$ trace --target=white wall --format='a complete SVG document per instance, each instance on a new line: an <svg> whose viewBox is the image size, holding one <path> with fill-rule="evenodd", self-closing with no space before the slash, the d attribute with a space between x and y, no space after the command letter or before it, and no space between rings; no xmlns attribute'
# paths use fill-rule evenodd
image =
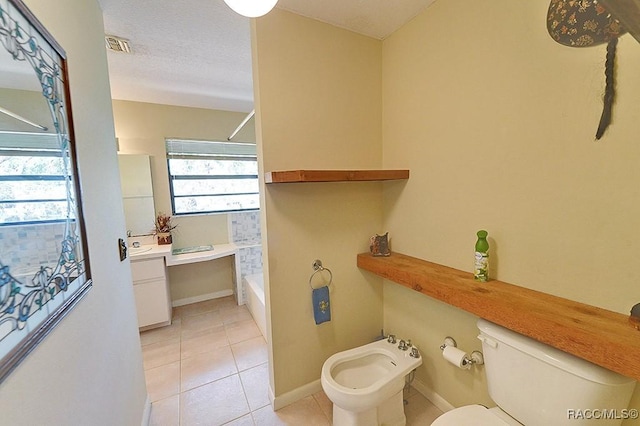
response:
<svg viewBox="0 0 640 426"><path fill-rule="evenodd" d="M96 0L26 0L27 4L66 51L68 59L77 147L93 287L80 303L0 386L0 410L3 424L39 425L137 425L141 423L146 393L132 287L129 262L119 262L116 239L126 236L120 189L103 32L102 14Z"/></svg>

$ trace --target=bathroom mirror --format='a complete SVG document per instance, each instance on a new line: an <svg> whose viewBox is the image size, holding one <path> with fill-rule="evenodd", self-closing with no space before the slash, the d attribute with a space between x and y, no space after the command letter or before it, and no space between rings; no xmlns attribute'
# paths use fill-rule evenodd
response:
<svg viewBox="0 0 640 426"><path fill-rule="evenodd" d="M78 180L65 52L20 0L0 0L0 381L4 380L15 368L73 308L90 289L91 283Z"/></svg>
<svg viewBox="0 0 640 426"><path fill-rule="evenodd" d="M128 236L150 235L154 230L154 225L155 215L152 180L150 161L150 156L146 155L118 154L123 200L127 230Z"/></svg>

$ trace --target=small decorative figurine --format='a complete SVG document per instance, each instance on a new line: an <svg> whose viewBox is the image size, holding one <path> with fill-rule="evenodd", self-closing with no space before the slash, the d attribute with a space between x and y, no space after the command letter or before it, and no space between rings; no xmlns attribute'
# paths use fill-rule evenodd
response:
<svg viewBox="0 0 640 426"><path fill-rule="evenodd" d="M630 316L629 318L629 322L638 330L640 330L640 303L637 303L631 310Z"/></svg>
<svg viewBox="0 0 640 426"><path fill-rule="evenodd" d="M370 251L373 256L390 256L390 252L388 240L388 232L383 235L375 235L370 238Z"/></svg>

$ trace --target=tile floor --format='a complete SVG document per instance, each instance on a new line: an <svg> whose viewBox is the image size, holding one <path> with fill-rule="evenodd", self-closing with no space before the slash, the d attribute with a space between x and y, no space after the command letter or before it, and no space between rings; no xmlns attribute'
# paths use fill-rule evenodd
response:
<svg viewBox="0 0 640 426"><path fill-rule="evenodd" d="M322 391L274 412L268 399L268 359L266 343L249 312L245 306L237 306L232 296L174 308L172 325L140 333L147 387L152 404L150 425L175 426L206 425L266 426L277 425L331 425L332 404ZM428 425L442 413L412 387L408 392L408 403L405 407L408 425Z"/></svg>

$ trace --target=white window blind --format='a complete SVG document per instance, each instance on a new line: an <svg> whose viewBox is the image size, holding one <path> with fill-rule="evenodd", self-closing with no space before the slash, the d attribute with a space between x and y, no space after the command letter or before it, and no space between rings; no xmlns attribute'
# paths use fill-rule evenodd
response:
<svg viewBox="0 0 640 426"><path fill-rule="evenodd" d="M259 193L256 148L256 144L211 141L166 139L166 147L173 215L179 215L205 213L218 213L259 209Z"/></svg>
<svg viewBox="0 0 640 426"><path fill-rule="evenodd" d="M69 210L68 197L74 197L68 184L70 171L68 162L63 156L69 156L68 150L62 150L57 134L1 131L0 136L0 226L55 222L74 217L74 212Z"/></svg>

